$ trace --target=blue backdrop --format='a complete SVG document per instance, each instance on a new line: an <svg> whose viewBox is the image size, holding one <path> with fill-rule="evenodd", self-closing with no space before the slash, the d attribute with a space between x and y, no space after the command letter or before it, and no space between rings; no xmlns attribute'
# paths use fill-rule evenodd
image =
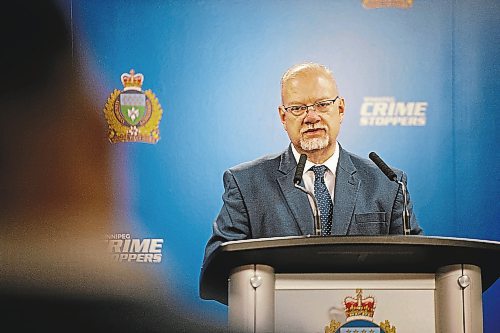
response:
<svg viewBox="0 0 500 333"><path fill-rule="evenodd" d="M497 0L469 1L415 1L410 9L365 9L360 1L122 1L76 1L70 4L75 46L85 58L91 93L101 106L114 88L121 89L120 75L132 69L145 75L144 88L154 90L164 110L160 131L161 139L157 144L127 143L113 145L117 192L125 222L116 226L118 232L128 232L138 237L164 238L163 261L159 266L188 310L210 312L219 321L226 321L226 307L214 302L201 300L198 295L198 279L205 244L211 233L211 224L221 205L223 171L233 165L285 149L288 139L279 121L277 107L280 102L279 80L284 71L293 64L306 61L320 62L330 67L336 77L340 92L346 100L346 113L339 140L345 148L364 157L374 150L390 164L406 171L417 216L427 235L500 240L499 215L499 182L496 121L500 99L498 95L499 27L500 4ZM493 333L500 324L498 316L500 287L497 283L484 293L485 332ZM391 100L402 110L397 121L411 123L415 118L410 113L418 102L421 107L418 125L391 125L394 118L379 111L390 106ZM362 123L372 117L374 126Z"/></svg>

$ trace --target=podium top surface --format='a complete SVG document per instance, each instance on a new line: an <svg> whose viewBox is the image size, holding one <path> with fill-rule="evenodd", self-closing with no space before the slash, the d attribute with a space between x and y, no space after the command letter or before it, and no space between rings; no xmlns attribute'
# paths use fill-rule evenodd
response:
<svg viewBox="0 0 500 333"><path fill-rule="evenodd" d="M272 266L276 273L435 273L440 267L455 264L471 264L481 267L483 292L496 281L500 272L500 242L471 239L443 237L390 235L392 236L298 236L254 239L222 243L220 248L209 257L201 272L200 285L200 294L203 299L216 300L227 305L227 283L231 270L242 265L259 264Z"/></svg>

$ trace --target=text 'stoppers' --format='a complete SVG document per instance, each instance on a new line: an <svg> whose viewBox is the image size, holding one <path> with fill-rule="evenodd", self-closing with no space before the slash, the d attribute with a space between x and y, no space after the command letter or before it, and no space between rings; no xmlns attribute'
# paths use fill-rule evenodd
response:
<svg viewBox="0 0 500 333"><path fill-rule="evenodd" d="M108 98L104 110L104 114L108 124L108 135L110 142L114 143L121 142L142 142L154 144L160 139L159 126L163 111L157 98L151 90L143 91L142 86L144 82L144 75L131 69L129 73L123 73L121 76L121 81L123 85L123 91L115 89Z"/></svg>

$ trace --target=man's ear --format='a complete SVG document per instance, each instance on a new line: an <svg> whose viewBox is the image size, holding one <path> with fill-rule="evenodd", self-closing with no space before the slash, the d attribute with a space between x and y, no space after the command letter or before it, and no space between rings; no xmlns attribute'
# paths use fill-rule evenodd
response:
<svg viewBox="0 0 500 333"><path fill-rule="evenodd" d="M344 98L340 98L339 106L339 110L340 120L342 122L344 116L345 106L345 102Z"/></svg>
<svg viewBox="0 0 500 333"><path fill-rule="evenodd" d="M286 115L286 111L285 111L283 106L281 104L278 108L278 112L279 112L280 119L283 125L285 125Z"/></svg>

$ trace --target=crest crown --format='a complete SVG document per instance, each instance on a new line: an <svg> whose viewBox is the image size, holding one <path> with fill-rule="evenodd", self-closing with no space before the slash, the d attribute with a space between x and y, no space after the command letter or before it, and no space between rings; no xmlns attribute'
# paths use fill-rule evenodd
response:
<svg viewBox="0 0 500 333"><path fill-rule="evenodd" d="M142 86L144 79L144 78L143 74L139 73L135 73L135 72L132 68L129 73L123 73L121 76L121 81L124 87L124 91L133 90L141 91Z"/></svg>
<svg viewBox="0 0 500 333"><path fill-rule="evenodd" d="M355 298L349 296L344 299L344 305L346 317L347 321L355 319L359 319L361 317L368 317L373 322L373 318L375 309L375 299L371 296L363 298L361 289L357 289L356 292L357 294Z"/></svg>

